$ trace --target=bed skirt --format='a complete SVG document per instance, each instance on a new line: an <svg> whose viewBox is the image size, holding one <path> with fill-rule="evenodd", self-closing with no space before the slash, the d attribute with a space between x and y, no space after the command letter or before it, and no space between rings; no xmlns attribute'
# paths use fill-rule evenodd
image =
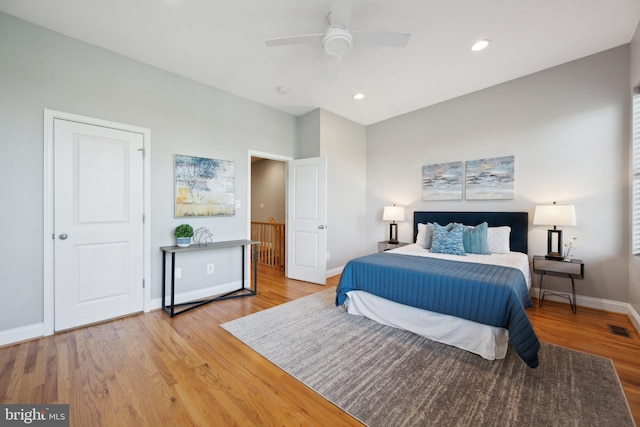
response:
<svg viewBox="0 0 640 427"><path fill-rule="evenodd" d="M505 357L508 346L508 331L503 328L486 325L452 316L409 306L385 299L364 291L348 291L345 307L349 314L364 316L379 323L409 331L438 342L460 348L478 355L489 360L501 359Z"/></svg>

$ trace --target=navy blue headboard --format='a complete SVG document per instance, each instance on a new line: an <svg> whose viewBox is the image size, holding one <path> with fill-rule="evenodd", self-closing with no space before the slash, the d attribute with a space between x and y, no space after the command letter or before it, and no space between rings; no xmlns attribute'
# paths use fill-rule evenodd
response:
<svg viewBox="0 0 640 427"><path fill-rule="evenodd" d="M454 212L418 211L414 213L414 242L417 235L417 224L422 223L435 222L441 225L445 225L451 222L461 223L467 225L477 225L483 222L487 222L490 227L503 226L507 226L511 227L510 242L510 250L524 253L528 253L528 212Z"/></svg>

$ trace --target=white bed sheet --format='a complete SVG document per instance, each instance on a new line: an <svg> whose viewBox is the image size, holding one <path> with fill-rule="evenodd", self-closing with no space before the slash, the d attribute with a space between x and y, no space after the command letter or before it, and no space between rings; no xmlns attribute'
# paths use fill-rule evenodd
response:
<svg viewBox="0 0 640 427"><path fill-rule="evenodd" d="M364 291L349 291L345 305L347 312L351 314L364 316L379 323L410 331L435 341L454 346L469 351L489 360L501 359L505 357L508 345L508 331L503 328L495 327L448 315L412 307L382 298ZM386 252L403 254L413 256L425 256L471 262L501 265L520 269L523 273L529 289L531 282L531 278L527 255L516 252L505 254L477 255L471 254L463 256L440 254L433 254L419 245L411 244Z"/></svg>

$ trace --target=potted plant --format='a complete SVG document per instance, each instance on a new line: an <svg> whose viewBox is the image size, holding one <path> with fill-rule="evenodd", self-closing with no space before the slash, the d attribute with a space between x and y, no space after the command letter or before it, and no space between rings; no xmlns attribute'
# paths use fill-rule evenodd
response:
<svg viewBox="0 0 640 427"><path fill-rule="evenodd" d="M182 224L175 228L175 236L177 240L177 246L182 247L186 247L190 246L192 239L193 233L194 235L193 229L190 225L186 224Z"/></svg>

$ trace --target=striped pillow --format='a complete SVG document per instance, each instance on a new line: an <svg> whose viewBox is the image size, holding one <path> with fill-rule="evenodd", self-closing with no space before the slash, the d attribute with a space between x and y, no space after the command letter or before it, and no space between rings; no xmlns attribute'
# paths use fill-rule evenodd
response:
<svg viewBox="0 0 640 427"><path fill-rule="evenodd" d="M487 238L488 225L486 221L474 227L468 226L463 226L463 245L466 253L481 254L490 254L488 247L488 236Z"/></svg>

